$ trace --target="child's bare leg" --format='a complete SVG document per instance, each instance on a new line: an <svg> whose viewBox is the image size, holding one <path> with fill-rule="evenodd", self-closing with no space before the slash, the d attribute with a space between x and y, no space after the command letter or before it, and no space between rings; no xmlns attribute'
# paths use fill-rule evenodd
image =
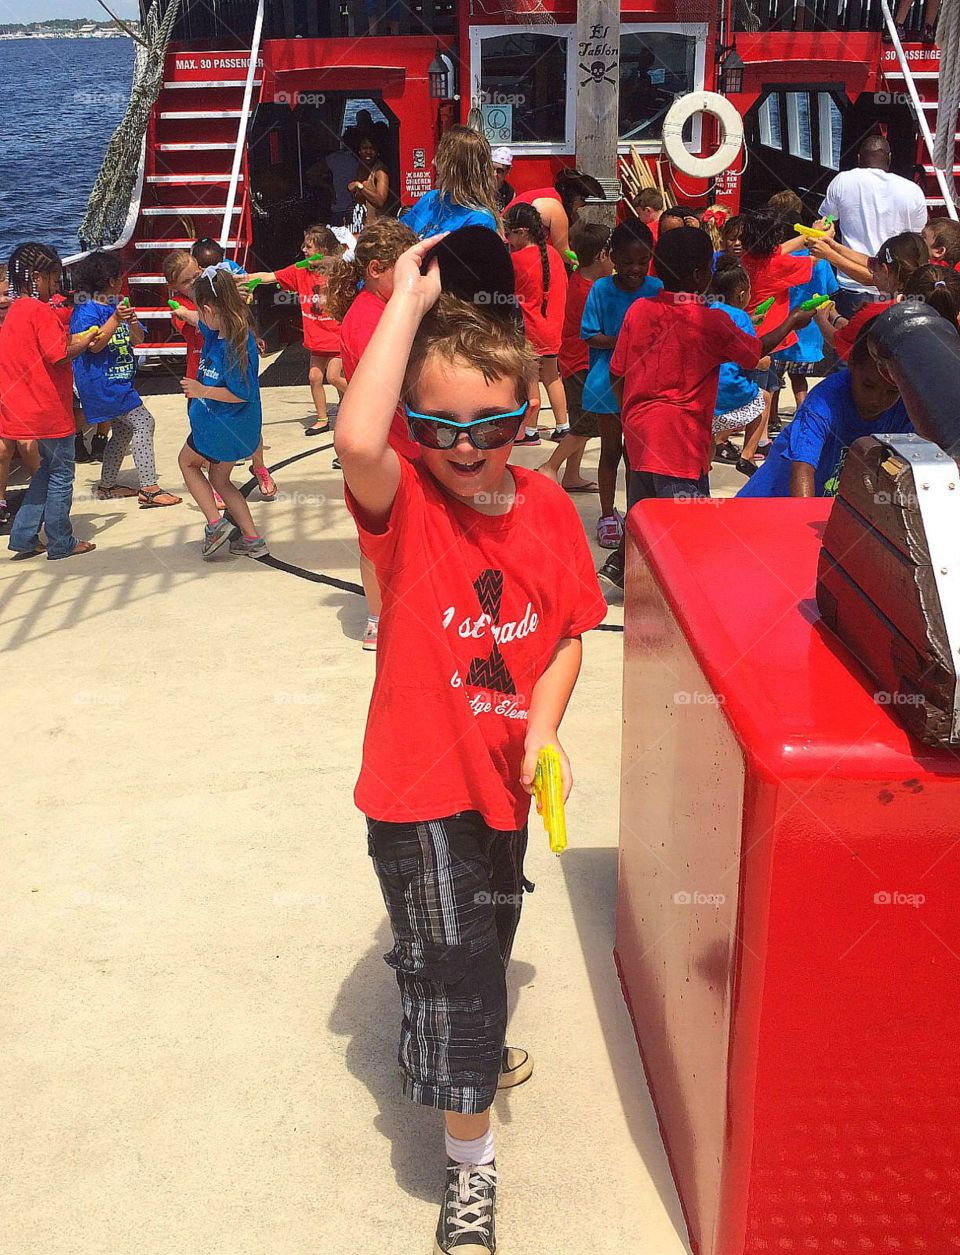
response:
<svg viewBox="0 0 960 1255"><path fill-rule="evenodd" d="M761 415L747 426L741 456L742 460L751 461L755 454L757 448L766 435L772 400L772 393L762 390L764 401L764 409Z"/></svg>
<svg viewBox="0 0 960 1255"><path fill-rule="evenodd" d="M226 509L245 537L254 537L259 536L246 500L237 488L229 481L235 463L222 462L210 465L210 482L223 499Z"/></svg>
<svg viewBox="0 0 960 1255"><path fill-rule="evenodd" d="M555 421L555 428L560 429L568 427L568 416L566 396L563 382L559 375L558 360L556 356L540 358L540 380L543 384L549 398Z"/></svg>
<svg viewBox="0 0 960 1255"><path fill-rule="evenodd" d="M360 563L360 573L368 607L368 617L379 618L382 606L382 599L374 565L365 555L361 554Z"/></svg>
<svg viewBox="0 0 960 1255"><path fill-rule="evenodd" d="M598 473L601 517L608 518L613 515L617 481L620 463L623 456L623 440L619 414L598 414L597 418L601 441L601 446Z"/></svg>
<svg viewBox="0 0 960 1255"><path fill-rule="evenodd" d="M306 429L308 434L321 433L327 430L329 426L325 390L325 379L331 358L328 356L311 353L308 377L311 392L317 415L316 421Z"/></svg>
<svg viewBox="0 0 960 1255"><path fill-rule="evenodd" d="M444 1113L447 1130L451 1136L460 1140L474 1140L485 1135L490 1124L490 1108L481 1113L466 1115L449 1111Z"/></svg>
<svg viewBox="0 0 960 1255"><path fill-rule="evenodd" d="M0 438L0 502L6 502L6 493L14 452L16 448L16 441L8 438Z"/></svg>
<svg viewBox="0 0 960 1255"><path fill-rule="evenodd" d="M805 400L809 389L808 381L807 377L799 374L795 374L790 376L792 386L797 408L801 406Z"/></svg>
<svg viewBox="0 0 960 1255"><path fill-rule="evenodd" d="M557 482L561 466L566 463L563 479L563 486L567 488L576 488L586 485L580 474L580 464L587 442L587 437L567 435L559 443L550 458L537 469Z"/></svg>
<svg viewBox="0 0 960 1255"><path fill-rule="evenodd" d="M347 381L343 369L342 359L338 356L329 359L327 370L327 380L336 390L341 399L346 391L347 385Z"/></svg>
<svg viewBox="0 0 960 1255"><path fill-rule="evenodd" d="M277 492L277 486L270 472L265 466L263 441L262 437L251 458L251 467L257 479L262 497L272 498Z"/></svg>
<svg viewBox="0 0 960 1255"><path fill-rule="evenodd" d="M204 459L185 444L179 454L178 461L187 489L204 515L207 523L211 525L219 522L221 516L215 502L213 489L203 474Z"/></svg>

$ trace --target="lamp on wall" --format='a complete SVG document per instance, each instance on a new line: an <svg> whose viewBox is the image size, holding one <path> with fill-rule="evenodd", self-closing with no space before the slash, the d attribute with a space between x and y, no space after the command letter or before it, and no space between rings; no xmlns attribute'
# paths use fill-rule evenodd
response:
<svg viewBox="0 0 960 1255"><path fill-rule="evenodd" d="M429 94L431 99L440 100L449 99L448 70L438 48L428 68Z"/></svg>
<svg viewBox="0 0 960 1255"><path fill-rule="evenodd" d="M727 95L742 93L743 87L743 80L744 62L734 47L731 47L720 64L721 78L720 83L722 92Z"/></svg>

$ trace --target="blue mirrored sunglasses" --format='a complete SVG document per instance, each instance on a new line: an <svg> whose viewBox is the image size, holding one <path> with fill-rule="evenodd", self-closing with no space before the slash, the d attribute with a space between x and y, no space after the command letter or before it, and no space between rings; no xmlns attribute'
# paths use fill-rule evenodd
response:
<svg viewBox="0 0 960 1255"><path fill-rule="evenodd" d="M434 415L419 413L407 405L405 409L410 435L416 442L427 448L447 450L454 447L462 434L466 435L472 446L479 451L499 448L514 441L530 404L526 401L516 410L489 415L464 424Z"/></svg>

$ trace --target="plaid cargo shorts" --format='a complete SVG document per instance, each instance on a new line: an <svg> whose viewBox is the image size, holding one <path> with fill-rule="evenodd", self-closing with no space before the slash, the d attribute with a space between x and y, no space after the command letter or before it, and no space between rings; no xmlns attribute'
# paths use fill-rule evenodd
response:
<svg viewBox="0 0 960 1255"><path fill-rule="evenodd" d="M523 892L534 888L522 875L528 830L500 831L488 827L478 812L472 811L411 825L367 819L368 847L387 907L395 944L385 960L395 971L401 998L402 1018L398 1059L405 1093L421 1105L467 1114L486 1111L496 1094L507 1023L506 969L521 911Z"/></svg>

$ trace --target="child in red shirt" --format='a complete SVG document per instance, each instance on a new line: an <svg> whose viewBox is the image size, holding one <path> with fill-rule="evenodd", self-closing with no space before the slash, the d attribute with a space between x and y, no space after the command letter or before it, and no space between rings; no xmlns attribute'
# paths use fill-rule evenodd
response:
<svg viewBox="0 0 960 1255"><path fill-rule="evenodd" d="M814 312L795 309L777 326L760 337L742 331L725 312L710 307L703 298L712 278L713 248L711 238L700 228L680 227L661 235L653 255L653 269L665 287L657 296L637 301L627 310L610 365L611 387L619 403L629 465L628 508L643 498L709 497L709 472L713 449L712 431L720 368L727 361L750 370L798 327L810 322ZM600 577L617 588L623 588L624 542L600 569Z"/></svg>
<svg viewBox="0 0 960 1255"><path fill-rule="evenodd" d="M326 405L325 382L335 386L341 398L345 387L340 360L340 325L326 310L326 290L330 269L346 250L330 228L321 224L306 227L301 251L306 259L322 254L321 259L305 266L298 263L273 272L259 272L249 275L248 281L276 282L284 291L297 292L303 321L304 344L311 355L308 378L317 415L316 421L305 429L304 435L312 436L326 433L330 428Z"/></svg>
<svg viewBox="0 0 960 1255"><path fill-rule="evenodd" d="M12 513L7 504L6 493L14 455L19 454L21 465L29 476L34 475L39 465L39 456L35 440L23 441L0 438L0 526L4 526L11 521ZM0 327L2 327L7 312L14 301L9 292L8 274L6 265L0 265Z"/></svg>
<svg viewBox="0 0 960 1255"><path fill-rule="evenodd" d="M6 449L20 441L36 440L40 463L30 482L10 532L9 547L18 556L29 557L47 550L48 561L91 552L97 546L76 538L70 520L75 470L75 440L72 360L83 352L91 339L91 329L71 337L63 320L50 303L59 286L62 267L57 251L46 245L28 242L15 249L9 261L9 281L15 297L0 327L0 436ZM41 522L47 535L47 546L38 538Z"/></svg>
<svg viewBox="0 0 960 1255"><path fill-rule="evenodd" d="M561 256L548 242L542 219L533 205L520 202L513 205L503 217L515 275L516 295L521 310L527 335L539 359L539 380L544 386L553 409L555 428L551 438L559 441L569 433L566 400L557 360L562 338L567 285L567 276ZM516 442L521 445L539 445L540 439L537 428L528 425L522 438Z"/></svg>
<svg viewBox="0 0 960 1255"><path fill-rule="evenodd" d="M411 247L396 263L393 293L347 391L335 431L351 508L384 590L384 629L355 799L367 817L368 845L390 918L395 944L386 962L396 971L403 1009L399 1058L404 1090L414 1101L445 1112L447 1173L434 1250L443 1255L493 1251L497 1172L489 1110L498 1089L527 1079L533 1067L527 1052L505 1046L507 1002L505 973L521 909L529 795L540 748L558 744L558 728L580 668L582 634L601 622L605 611L576 509L561 489L534 471L507 466L512 444L524 418L531 354L513 318L440 292L440 270L428 255L438 236ZM398 456L389 439L395 408L401 398L422 454L415 463ZM570 789L569 765L561 750L565 791ZM490 249L504 247L490 231Z"/></svg>
<svg viewBox="0 0 960 1255"><path fill-rule="evenodd" d="M398 258L417 238L412 230L393 218L381 218L367 226L357 239L352 258L341 260L332 270L327 287L327 312L341 323L340 350L343 372L348 385L392 295L394 267ZM361 535L360 572L368 607L368 615L361 648L372 653L377 649L379 619L382 602L380 589L372 562L364 555ZM419 448L410 438L402 413L397 408L390 430L390 444L405 460L419 457Z"/></svg>
<svg viewBox="0 0 960 1255"><path fill-rule="evenodd" d="M784 232L784 218L773 208L767 206L747 212L742 218L740 264L750 279L752 301L756 306L773 297L773 303L758 325L758 335L783 324L789 311L789 288L810 282L816 258L809 256L799 257L781 250ZM787 338L784 348L797 341L792 331Z"/></svg>
<svg viewBox="0 0 960 1255"><path fill-rule="evenodd" d="M579 263L568 282L558 366L565 392L570 433L560 441L550 459L537 469L557 482L561 466L566 465L561 483L566 491L578 493L598 491L598 483L584 480L580 472L580 464L588 439L599 437L597 415L583 410L583 391L589 364L589 349L581 334L581 323L588 294L595 280L612 274L613 264L607 247L610 236L608 228L602 224L577 221L570 230L570 241Z"/></svg>

